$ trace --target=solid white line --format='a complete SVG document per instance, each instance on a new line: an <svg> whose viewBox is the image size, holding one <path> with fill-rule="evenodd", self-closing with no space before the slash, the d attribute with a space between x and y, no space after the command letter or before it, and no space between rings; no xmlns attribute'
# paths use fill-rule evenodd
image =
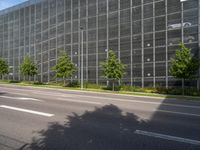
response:
<svg viewBox="0 0 200 150"><path fill-rule="evenodd" d="M1 108L4 108L12 110L16 110L17 111L29 113L39 115L47 117L51 117L55 115L53 114L51 114L37 111L30 110L21 108L13 107L5 105L0 105Z"/></svg>
<svg viewBox="0 0 200 150"><path fill-rule="evenodd" d="M53 95L65 97L69 97L71 96L72 97L76 96L83 97L87 97L100 99L104 99L114 101L126 102L137 103L149 104L156 105L162 104L163 107L163 105L168 106L178 107L191 108L200 109L200 106L194 106L193 104L193 106L178 104L174 104L158 102L150 102L139 100L132 100L124 99L112 98L108 97L108 98L105 97L91 96L73 94L66 94L66 96L65 95L65 94L54 93L54 94L50 92L41 92L37 91L37 92L34 90L26 90L36 94L50 95L52 96ZM139 97L141 96L137 96L127 95L119 94L118 95L131 97L135 98L133 97ZM79 91L73 90L69 90L67 91L71 91L85 93L88 91ZM18 89L11 89L14 90L22 91L24 90ZM92 93L103 94L103 93L96 92L92 92ZM114 94L108 93L104 93L107 95L112 95ZM148 96L145 98L157 98L155 97L148 97ZM58 89L58 91L64 91L59 89ZM12 88L8 88L6 89L10 89ZM163 98L162 98L163 100L165 99ZM5 88L4 86L3 88Z"/></svg>
<svg viewBox="0 0 200 150"><path fill-rule="evenodd" d="M105 97L91 96L83 95L67 94L53 94L54 95L62 97L72 97L74 98L78 97L80 98L84 97L89 98L102 99L114 101L124 102L139 103L145 104L158 105L166 106L179 107L189 108L200 109L200 106L193 106L178 104L163 103L161 102L151 102L139 100L133 100L123 99L115 98ZM41 94L46 95L50 95L52 96L52 93L48 92L38 92Z"/></svg>
<svg viewBox="0 0 200 150"><path fill-rule="evenodd" d="M162 105L171 106L178 107L193 108L200 109L200 106L191 106L179 104L161 103L163 102L150 102L139 100L131 100L125 99L113 98L107 97L109 98L103 97L91 96L81 95L69 94L71 95L65 94L67 95L61 94L63 95L59 95L57 96L70 97L75 97L73 98L78 97L85 97L98 99L102 99L114 101L126 102L137 103L149 104L156 105L160 105L164 106Z"/></svg>
<svg viewBox="0 0 200 150"><path fill-rule="evenodd" d="M79 103L85 103L90 104L101 105L101 103L99 102L88 101L82 100L71 100L63 98L57 98L57 100L61 101L65 101Z"/></svg>
<svg viewBox="0 0 200 150"><path fill-rule="evenodd" d="M41 102L42 100L37 99L33 98L23 97L16 97L4 96L0 96L0 98L4 98L17 100L28 101L36 101Z"/></svg>
<svg viewBox="0 0 200 150"><path fill-rule="evenodd" d="M173 136L162 134L151 132L139 130L136 130L134 133L136 134L143 135L151 137L163 139L173 141L185 143L190 144L196 145L200 145L200 141L196 140L192 140L190 139L184 138Z"/></svg>

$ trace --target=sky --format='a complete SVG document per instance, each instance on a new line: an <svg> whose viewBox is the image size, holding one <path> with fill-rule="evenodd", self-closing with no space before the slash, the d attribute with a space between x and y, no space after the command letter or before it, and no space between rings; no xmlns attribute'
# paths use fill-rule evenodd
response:
<svg viewBox="0 0 200 150"><path fill-rule="evenodd" d="M21 3L26 1L28 0L0 0L0 10L2 10L6 8L8 8Z"/></svg>

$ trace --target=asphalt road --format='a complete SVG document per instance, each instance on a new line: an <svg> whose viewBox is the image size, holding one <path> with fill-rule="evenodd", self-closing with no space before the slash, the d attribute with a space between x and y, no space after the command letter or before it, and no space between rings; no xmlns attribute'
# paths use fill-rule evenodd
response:
<svg viewBox="0 0 200 150"><path fill-rule="evenodd" d="M4 85L0 85L0 150L196 150L200 149L200 102L196 101L172 100L166 99L128 96L75 91L69 91L50 89L23 87Z"/></svg>

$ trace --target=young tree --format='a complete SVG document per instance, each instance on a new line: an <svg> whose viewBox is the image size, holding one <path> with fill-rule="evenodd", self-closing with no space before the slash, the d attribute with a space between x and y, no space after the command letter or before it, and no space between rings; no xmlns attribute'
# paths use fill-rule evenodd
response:
<svg viewBox="0 0 200 150"><path fill-rule="evenodd" d="M123 76L125 73L125 65L122 63L120 61L116 56L114 52L111 50L109 50L108 59L104 62L102 64L103 70L103 74L105 78L112 81L112 89L114 92L115 86L114 84L116 80L120 80Z"/></svg>
<svg viewBox="0 0 200 150"><path fill-rule="evenodd" d="M30 77L31 75L31 77L35 75L37 75L37 67L35 63L33 62L29 56L25 56L23 63L20 65L20 72L22 75Z"/></svg>
<svg viewBox="0 0 200 150"><path fill-rule="evenodd" d="M64 84L65 87L66 83L66 78L70 77L76 72L76 68L74 64L72 63L70 58L67 54L66 52L61 52L61 54L58 60L57 66L56 64L52 69L54 71L55 71L57 79L58 78L63 78Z"/></svg>
<svg viewBox="0 0 200 150"><path fill-rule="evenodd" d="M2 78L2 76L9 73L9 67L7 63L4 59L0 58L0 78Z"/></svg>
<svg viewBox="0 0 200 150"><path fill-rule="evenodd" d="M185 80L188 79L193 79L197 78L197 73L200 66L200 60L197 58L193 57L191 53L191 49L187 48L182 42L179 49L177 49L175 57L171 59L171 63L170 74L176 78L182 79L182 94L184 95L185 84Z"/></svg>

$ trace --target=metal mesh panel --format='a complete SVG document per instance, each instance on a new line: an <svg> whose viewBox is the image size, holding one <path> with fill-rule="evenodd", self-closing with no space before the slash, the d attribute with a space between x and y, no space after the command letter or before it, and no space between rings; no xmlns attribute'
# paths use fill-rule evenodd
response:
<svg viewBox="0 0 200 150"><path fill-rule="evenodd" d="M148 49L144 49L144 62L152 62L153 60L153 49L151 48L146 48Z"/></svg>
<svg viewBox="0 0 200 150"><path fill-rule="evenodd" d="M116 0L109 0L109 11L112 12L110 11L114 11L118 10L118 1Z"/></svg>
<svg viewBox="0 0 200 150"><path fill-rule="evenodd" d="M149 86L155 83L161 85L167 86L168 80L174 80L167 76L166 69L169 69L166 64L175 54L180 42L183 41L187 47L190 47L195 56L198 56L198 15L198 0L185 1L181 6L180 0L142 0L129 0L45 0L34 4L34 2L29 5L14 10L2 11L0 17L0 55L7 59L9 64L15 67L13 70L14 76L9 76L9 78L18 79L18 73L16 69L23 60L24 55L30 55L33 59L39 63L39 73L42 81L53 80L53 73L48 67L56 63L60 49L65 50L70 56L74 63L78 66L80 45L81 36L80 31L80 26L83 27L84 55L84 71L85 79L94 82L98 82L106 83L101 77L102 73L100 62L106 59L106 49L113 49L122 62L127 65L126 75L123 79L124 83L128 84L132 81L132 85ZM72 77L76 80L80 79L79 71ZM178 85L176 81L170 81L168 85ZM180 10L183 5L183 12Z"/></svg>
<svg viewBox="0 0 200 150"><path fill-rule="evenodd" d="M155 60L158 61L165 61L166 59L166 47L159 47L155 49Z"/></svg>
<svg viewBox="0 0 200 150"><path fill-rule="evenodd" d="M120 9L125 9L130 8L130 0L121 0L120 3Z"/></svg>
<svg viewBox="0 0 200 150"><path fill-rule="evenodd" d="M118 50L118 39L111 39L113 40L109 40L109 49L110 49L116 52L117 54Z"/></svg>
<svg viewBox="0 0 200 150"><path fill-rule="evenodd" d="M156 63L155 66L155 75L159 77L167 75L166 74L166 64L164 63Z"/></svg>
<svg viewBox="0 0 200 150"><path fill-rule="evenodd" d="M155 3L155 16L158 16L165 15L165 1L162 1Z"/></svg>
<svg viewBox="0 0 200 150"><path fill-rule="evenodd" d="M153 17L153 4L147 4L149 5L144 5L144 18L148 18Z"/></svg>

